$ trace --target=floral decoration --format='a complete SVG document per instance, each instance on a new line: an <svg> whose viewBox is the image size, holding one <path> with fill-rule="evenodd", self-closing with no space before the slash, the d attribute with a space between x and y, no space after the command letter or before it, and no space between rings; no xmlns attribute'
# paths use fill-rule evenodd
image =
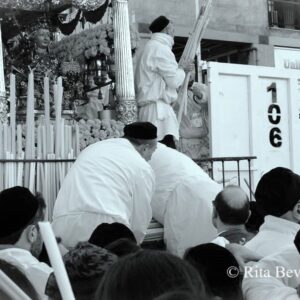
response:
<svg viewBox="0 0 300 300"><path fill-rule="evenodd" d="M114 39L113 24L101 24L92 28L70 36L64 38L60 41L51 45L50 50L53 54L57 56L60 61L67 61L71 58L78 61L84 61L84 58L88 59L94 57L100 53L109 56L113 47L113 37ZM130 32L131 36L131 41L132 49L135 49L137 47L139 39L139 35L135 27L131 26Z"/></svg>
<svg viewBox="0 0 300 300"><path fill-rule="evenodd" d="M97 119L93 120L89 120L85 121L83 119L79 121L80 141L80 150L82 150L86 147L96 142L110 138L115 138L122 137L124 133L123 134L124 125L122 122L114 120L101 120Z"/></svg>

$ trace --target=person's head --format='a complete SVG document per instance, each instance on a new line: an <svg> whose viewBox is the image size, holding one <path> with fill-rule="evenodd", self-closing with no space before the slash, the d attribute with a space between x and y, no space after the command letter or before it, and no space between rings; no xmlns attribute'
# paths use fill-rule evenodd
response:
<svg viewBox="0 0 300 300"><path fill-rule="evenodd" d="M222 191L218 193L213 203L213 212L212 217L213 223L216 228L220 228L224 225L233 225L231 226L240 225L244 225L250 217L250 206L248 197L244 190L237 186L230 185L230 186L225 187Z"/></svg>
<svg viewBox="0 0 300 300"><path fill-rule="evenodd" d="M258 209L262 216L270 215L283 218L300 224L300 176L297 174L286 168L281 167L277 167L264 174L260 180L255 191L255 197Z"/></svg>
<svg viewBox="0 0 300 300"><path fill-rule="evenodd" d="M35 196L25 187L16 186L2 191L0 194L0 244L5 245L13 245L30 251L33 255L38 256L42 247L42 239L38 227L38 222L44 220L45 210L46 205L43 199L39 193Z"/></svg>
<svg viewBox="0 0 300 300"><path fill-rule="evenodd" d="M196 295L189 292L181 291L180 291L174 290L176 291L168 292L154 299L155 300L197 300L199 299Z"/></svg>
<svg viewBox="0 0 300 300"><path fill-rule="evenodd" d="M208 243L206 244L202 244L191 248L186 251L185 260L191 264L199 273L205 286L207 294L216 299L237 300L243 299L241 286L242 278L239 271L239 264L233 255L225 248L212 243Z"/></svg>
<svg viewBox="0 0 300 300"><path fill-rule="evenodd" d="M173 22L164 16L160 16L154 20L153 21L150 25L149 28L152 33L155 33L160 32L165 33L171 36L172 37L174 37L174 33L175 31Z"/></svg>
<svg viewBox="0 0 300 300"><path fill-rule="evenodd" d="M117 262L117 256L102 248L96 246L87 242L79 242L76 246L63 256L63 259L70 282L75 295L75 298L79 300L88 300L92 299L101 280L106 271L115 263ZM48 283L46 294L53 299L61 299L59 289L55 277L51 277Z"/></svg>
<svg viewBox="0 0 300 300"><path fill-rule="evenodd" d="M121 238L105 246L105 250L106 249L112 253L113 253L119 257L121 257L125 256L129 254L138 252L141 248L137 244L137 243L130 239L126 238Z"/></svg>
<svg viewBox="0 0 300 300"><path fill-rule="evenodd" d="M143 158L147 161L151 160L152 155L156 149L157 145L157 128L152 123L148 122L136 122L129 124L124 127L124 136L135 148Z"/></svg>
<svg viewBox="0 0 300 300"><path fill-rule="evenodd" d="M51 40L51 34L49 29L41 27L41 28L36 29L34 33L33 34L33 39L37 48L40 49L47 49Z"/></svg>
<svg viewBox="0 0 300 300"><path fill-rule="evenodd" d="M166 252L149 250L142 250L138 252L124 257L111 267L105 274L97 291L95 299L108 300L151 300L165 293L173 291L175 289L179 291L186 291L198 296L200 296L196 299L206 299L204 292L204 288L200 276L194 268L179 258Z"/></svg>
<svg viewBox="0 0 300 300"><path fill-rule="evenodd" d="M110 223L103 223L97 226L98 227L94 230L89 239L88 242L93 244L99 247L105 247L113 242L122 238L125 238L131 241L136 244L136 240L134 235L132 231L126 226L123 224L115 222L115 223L108 224Z"/></svg>
<svg viewBox="0 0 300 300"><path fill-rule="evenodd" d="M19 288L33 300L37 300L39 299L38 295L33 286L28 279L18 268L11 264L1 259L0 260L0 270L6 274ZM11 300L13 299L4 293L6 292L0 290L0 299L3 300Z"/></svg>
<svg viewBox="0 0 300 300"><path fill-rule="evenodd" d="M202 83L196 82L195 81L192 87L192 89L194 96L194 101L199 105L203 104L207 104L208 100L208 86Z"/></svg>

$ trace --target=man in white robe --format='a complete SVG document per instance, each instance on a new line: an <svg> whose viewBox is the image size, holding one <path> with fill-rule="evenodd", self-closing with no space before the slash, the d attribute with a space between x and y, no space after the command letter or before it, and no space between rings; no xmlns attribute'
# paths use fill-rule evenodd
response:
<svg viewBox="0 0 300 300"><path fill-rule="evenodd" d="M164 225L164 238L168 250L175 255L182 256L187 248L203 243L209 242L217 236L217 232L213 225L211 217L213 207L212 202L223 187L214 181L195 163L190 158L183 154L158 142L157 148L152 157L150 164L154 171L156 178L156 189L151 204L154 218Z"/></svg>
<svg viewBox="0 0 300 300"><path fill-rule="evenodd" d="M158 141L162 140L167 144L175 148L174 137L177 141L179 138L179 125L174 111L171 105L177 101L177 90L183 82L185 77L185 70L190 71L193 67L191 62L184 66L178 66L174 55L172 51L172 47L174 43L174 26L166 17L160 16L152 22L149 28L153 34L150 40L145 46L137 62L135 74L135 87L139 109L139 121L149 121L156 126L158 130Z"/></svg>
<svg viewBox="0 0 300 300"><path fill-rule="evenodd" d="M259 231L255 237L245 244L246 247L263 256L266 256L285 249L293 245L295 235L300 229L300 176L285 168L280 167L275 168L263 175L258 184L255 193L256 203L259 210L264 217L264 223L260 226Z"/></svg>
<svg viewBox="0 0 300 300"><path fill-rule="evenodd" d="M150 166L147 162L156 148L156 127L150 123L144 122L135 122L124 127L124 138L109 139L95 143L82 151L64 180L55 203L52 224L55 234L61 237L64 244L68 247L74 246L80 241L87 241L94 230L100 224L118 222L123 224L133 231L138 243L142 242L151 219L152 213L150 204L154 189L154 174Z"/></svg>

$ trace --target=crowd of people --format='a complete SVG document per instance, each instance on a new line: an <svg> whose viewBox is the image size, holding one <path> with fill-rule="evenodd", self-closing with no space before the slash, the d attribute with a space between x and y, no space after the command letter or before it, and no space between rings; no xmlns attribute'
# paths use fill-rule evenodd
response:
<svg viewBox="0 0 300 300"><path fill-rule="evenodd" d="M125 126L125 137L99 142L86 148L80 155L64 181L55 205L52 225L58 241L65 266L76 299L132 300L137 299L230 299L234 300L249 299L269 299L288 300L299 299L298 289L300 282L300 224L300 176L285 168L279 167L271 170L262 176L255 191L256 202L250 202L246 194L240 186L229 185L224 188L214 181L192 160L176 150L157 142L157 129L152 123L137 122ZM27 188L17 186L0 192L0 269L32 299L63 299L41 237L38 222L44 220L46 206L41 194L33 195ZM152 216L164 225L165 249L144 249L142 242ZM0 289L1 299L12 299L5 290Z"/></svg>
<svg viewBox="0 0 300 300"><path fill-rule="evenodd" d="M140 104L142 117L152 111L152 119L125 125L123 137L97 142L82 151L64 180L54 205L52 227L57 239L65 267L76 299L115 300L205 300L214 299L237 300L293 300L299 299L300 281L300 176L288 169L280 167L270 170L263 175L255 189L255 201L251 202L241 187L233 185L222 186L213 180L189 157L172 148L178 130L171 107L173 93L184 75L184 71L173 64L174 74L166 66L167 62L161 58L159 73L169 72L164 78L166 84L161 86L157 77L150 79L164 92L169 84L173 90L169 90L170 102L164 103L158 93L156 99L146 99L150 94L145 92L141 97L147 101ZM44 220L46 206L41 194L33 195L27 188L16 186L0 192L0 270L32 299L62 299L61 292L41 237L39 222ZM164 225L165 249L146 249L142 244L152 217ZM162 16L149 27L154 33L153 42L156 46L160 43L166 43L166 54L170 50L171 40L165 36L173 32L172 24ZM14 299L7 289L3 289L0 284L0 299ZM147 59L145 55L144 67L140 69L140 76L146 76ZM147 51L151 54L151 46Z"/></svg>

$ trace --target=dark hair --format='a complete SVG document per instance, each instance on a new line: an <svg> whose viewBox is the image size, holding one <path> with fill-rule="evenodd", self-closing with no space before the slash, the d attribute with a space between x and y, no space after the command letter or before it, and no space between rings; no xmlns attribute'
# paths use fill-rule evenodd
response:
<svg viewBox="0 0 300 300"><path fill-rule="evenodd" d="M223 191L222 191L217 194L217 195L213 203L218 214L221 220L224 224L235 225L245 224L248 218L249 218L250 210L250 206L248 197L245 193L246 201L244 201L244 205L241 207L237 208L230 206L226 200L226 196L225 196ZM231 186L231 187L236 188L235 186Z"/></svg>
<svg viewBox="0 0 300 300"><path fill-rule="evenodd" d="M92 233L88 241L88 242L93 244L99 247L104 247L109 244L121 238L125 238L130 240L135 243L137 242L133 233L128 227L123 224L116 222L113 223L103 223L97 226L95 230Z"/></svg>
<svg viewBox="0 0 300 300"><path fill-rule="evenodd" d="M137 251L141 250L140 246L137 245L137 243L132 241L132 240L125 238L121 238L105 246L106 247L104 248L113 253L119 257L122 257L129 254L139 252Z"/></svg>
<svg viewBox="0 0 300 300"><path fill-rule="evenodd" d="M20 271L17 267L1 259L0 260L0 270L1 270L18 286L23 290L25 294L26 294L31 298L29 299L37 300L39 299L38 295L33 286L29 280L25 275L24 273Z"/></svg>
<svg viewBox="0 0 300 300"><path fill-rule="evenodd" d="M197 299L205 299L203 285L200 277L196 270L191 266L178 257L162 251L142 250L138 252L124 257L111 267L104 276L97 291L95 299L108 300L150 300L174 289L181 291L187 291L198 297Z"/></svg>
<svg viewBox="0 0 300 300"><path fill-rule="evenodd" d="M154 299L155 300L198 300L198 298L196 296L189 292L181 291L174 291L172 292L168 292Z"/></svg>
<svg viewBox="0 0 300 300"><path fill-rule="evenodd" d="M188 249L185 254L184 259L197 269L204 283L207 293L212 296L219 296L226 300L235 299L242 299L242 291L241 287L242 277L239 272L239 264L233 255L225 248L212 243L208 243L206 244L202 244ZM233 268L231 272L237 272L236 277L229 277L228 272L229 268Z"/></svg>
<svg viewBox="0 0 300 300"><path fill-rule="evenodd" d="M24 230L30 225L34 225L38 227L38 222L42 221L44 218L46 205L44 199L40 193L36 193L35 197L38 203L38 208L33 218L29 221L27 225L16 232L13 233L8 236L0 238L0 244L6 244L13 245L18 242Z"/></svg>

